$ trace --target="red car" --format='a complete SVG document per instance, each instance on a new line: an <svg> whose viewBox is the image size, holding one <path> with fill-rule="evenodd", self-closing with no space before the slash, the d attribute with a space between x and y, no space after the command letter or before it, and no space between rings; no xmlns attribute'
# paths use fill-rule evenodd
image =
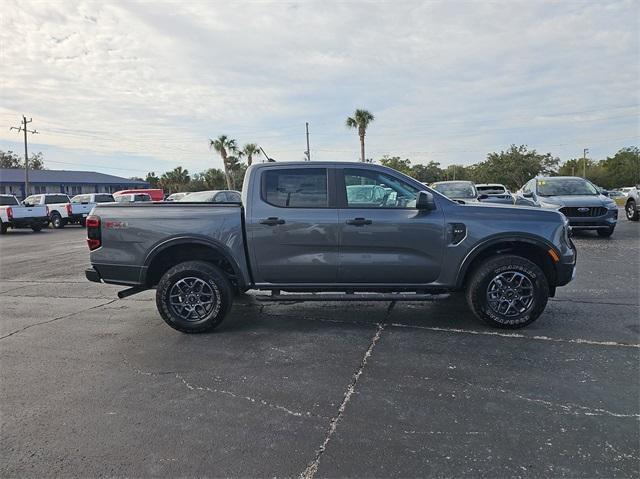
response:
<svg viewBox="0 0 640 479"><path fill-rule="evenodd" d="M147 193L151 197L152 201L164 201L164 191L161 189L132 189L130 190L123 190L113 193L114 196L119 195L128 194Z"/></svg>

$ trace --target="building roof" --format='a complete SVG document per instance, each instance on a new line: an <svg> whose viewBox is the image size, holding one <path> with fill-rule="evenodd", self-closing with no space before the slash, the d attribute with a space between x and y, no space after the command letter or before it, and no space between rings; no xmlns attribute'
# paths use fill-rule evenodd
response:
<svg viewBox="0 0 640 479"><path fill-rule="evenodd" d="M35 183L88 184L101 184L130 185L149 186L147 182L120 177L97 172L85 171L55 170L29 170L29 183ZM24 183L24 169L0 169L0 183Z"/></svg>

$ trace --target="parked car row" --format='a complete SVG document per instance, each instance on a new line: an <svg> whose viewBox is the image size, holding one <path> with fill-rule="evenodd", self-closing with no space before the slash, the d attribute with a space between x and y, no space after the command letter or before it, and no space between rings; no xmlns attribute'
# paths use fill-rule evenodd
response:
<svg viewBox="0 0 640 479"><path fill-rule="evenodd" d="M162 189L148 189L144 190L125 190L116 192L112 194L104 193L78 194L72 198L62 193L45 193L28 196L22 203L13 195L0 195L0 233L5 234L9 228L15 229L26 228L37 232L51 224L53 228L59 229L71 224L77 224L85 226L86 218L97 204L112 203L129 203L163 201ZM199 192L174 194L170 201L195 202L228 203L241 203L240 193L232 190L213 190Z"/></svg>
<svg viewBox="0 0 640 479"><path fill-rule="evenodd" d="M531 179L514 194L510 193L504 185L496 184L475 184L469 181L447 181L434 183L430 186L447 197L461 204L474 203L494 203L518 206L540 207L559 211L566 217L574 230L595 230L600 237L610 237L614 232L618 217L618 205L624 206L627 218L633 221L638 221L638 187L628 189L621 200L615 201L620 195L612 194L582 177L539 177Z"/></svg>

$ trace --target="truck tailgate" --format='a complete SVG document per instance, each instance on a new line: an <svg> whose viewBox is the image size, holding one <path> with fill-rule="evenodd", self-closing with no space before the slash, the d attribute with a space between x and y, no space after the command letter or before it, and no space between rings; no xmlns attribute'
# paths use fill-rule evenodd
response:
<svg viewBox="0 0 640 479"><path fill-rule="evenodd" d="M47 211L46 206L30 206L26 207L18 206L12 206L12 216L17 219L24 218L43 218L47 217Z"/></svg>
<svg viewBox="0 0 640 479"><path fill-rule="evenodd" d="M96 203L71 203L72 210L72 214L74 215L78 215L87 216L96 205Z"/></svg>

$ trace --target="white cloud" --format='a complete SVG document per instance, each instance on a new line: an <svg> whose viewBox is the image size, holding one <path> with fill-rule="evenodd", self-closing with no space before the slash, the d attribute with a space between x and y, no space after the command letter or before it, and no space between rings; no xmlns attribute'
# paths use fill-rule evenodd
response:
<svg viewBox="0 0 640 479"><path fill-rule="evenodd" d="M300 160L304 146L304 121L311 121L313 158L356 159L358 150L355 134L344 129L344 118L361 105L377 114L367 139L368 150L375 158L384 153L406 155L418 161L473 162L511 142L523 143L569 157L589 145L594 153L604 155L638 137L639 46L638 3L629 0L606 3L511 2L127 2L52 3L16 1L3 8L0 53L4 70L0 96L0 124L13 125L22 113L32 116L47 158L64 162L64 155L111 156L114 167L129 167L137 155L136 168L162 170L181 164L193 170L222 165L207 148L207 137L225 133L244 141L259 141L273 157ZM19 140L4 127L0 131L0 148Z"/></svg>

